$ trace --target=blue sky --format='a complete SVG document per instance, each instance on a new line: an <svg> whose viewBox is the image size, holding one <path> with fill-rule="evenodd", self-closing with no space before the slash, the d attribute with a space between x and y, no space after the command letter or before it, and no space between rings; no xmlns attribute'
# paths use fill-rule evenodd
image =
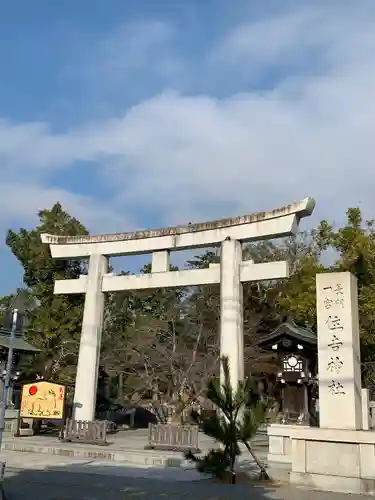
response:
<svg viewBox="0 0 375 500"><path fill-rule="evenodd" d="M191 0L187 2L172 0L67 0L63 2L15 0L3 4L0 19L0 174L0 230L5 237L8 228L35 226L37 212L59 200L71 214L81 219L92 232L106 232L183 223L268 209L312 195L318 202L312 224L322 217L342 223L347 207L360 204L368 218L373 217L375 94L375 1L319 0L231 0ZM5 245L0 245L2 268L1 293L7 293L22 282L19 266Z"/></svg>

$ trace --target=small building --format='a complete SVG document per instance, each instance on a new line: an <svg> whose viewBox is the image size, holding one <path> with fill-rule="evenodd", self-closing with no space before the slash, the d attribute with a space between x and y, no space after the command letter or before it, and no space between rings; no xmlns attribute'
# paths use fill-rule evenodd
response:
<svg viewBox="0 0 375 500"><path fill-rule="evenodd" d="M17 376L20 359L22 354L35 354L41 351L40 350L26 341L22 332L16 331L15 335L13 348L14 350L11 378L12 383L8 395L8 405L19 409L18 381L19 375ZM9 330L4 328L0 328L0 392L2 395L3 389L3 380L6 373L6 367L10 342L11 334Z"/></svg>
<svg viewBox="0 0 375 500"><path fill-rule="evenodd" d="M312 330L298 326L292 321L287 321L278 326L275 330L261 338L258 344L259 348L275 353L277 366L275 394L278 407L277 412L279 421L286 423L304 423L317 426L316 408L317 392L317 337Z"/></svg>

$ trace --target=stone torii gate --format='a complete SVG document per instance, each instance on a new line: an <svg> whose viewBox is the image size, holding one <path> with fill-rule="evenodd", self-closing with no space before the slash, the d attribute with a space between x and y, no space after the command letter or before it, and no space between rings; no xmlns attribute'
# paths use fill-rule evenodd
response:
<svg viewBox="0 0 375 500"><path fill-rule="evenodd" d="M315 205L314 199L307 198L302 201L267 212L254 213L238 217L168 228L113 234L86 236L62 236L46 234L41 235L42 242L49 244L52 257L58 259L89 258L88 275L77 279L55 281L54 294L85 293L85 301L74 397L74 419L79 420L94 420L104 304L104 293L125 290L135 290L165 287L178 287L220 283L220 354L229 358L231 380L234 388L244 376L243 317L242 282L278 279L289 277L288 263L284 261L258 264L242 260L242 243L277 238L296 234L301 218L311 215ZM214 264L205 269L170 271L169 256L172 250L220 246L220 264ZM113 256L135 255L152 253L152 268L150 274L117 276L108 273L108 257Z"/></svg>

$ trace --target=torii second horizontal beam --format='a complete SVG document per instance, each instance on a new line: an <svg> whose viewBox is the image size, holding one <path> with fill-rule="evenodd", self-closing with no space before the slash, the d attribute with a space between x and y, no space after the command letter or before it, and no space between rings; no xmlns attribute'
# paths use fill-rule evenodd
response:
<svg viewBox="0 0 375 500"><path fill-rule="evenodd" d="M204 269L185 270L177 271L171 271L133 275L121 275L117 276L107 275L103 276L102 283L102 292L111 292L127 290L134 290L191 286L200 285L216 284L220 283L220 265L218 264ZM250 261L243 261L241 265L240 278L241 282L260 281L287 278L289 277L289 267L288 262L284 261L266 263L254 264ZM80 278L69 280L56 280L54 290L54 294L67 294L86 293L87 279L85 275Z"/></svg>

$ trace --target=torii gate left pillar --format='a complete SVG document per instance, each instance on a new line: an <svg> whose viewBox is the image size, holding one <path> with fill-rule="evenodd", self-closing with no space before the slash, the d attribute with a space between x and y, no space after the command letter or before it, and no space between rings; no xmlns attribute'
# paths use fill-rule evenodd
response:
<svg viewBox="0 0 375 500"><path fill-rule="evenodd" d="M288 278L288 265L285 261L255 264L250 261L242 261L242 243L292 235L297 232L300 219L311 214L315 203L310 197L301 202L268 212L247 215L240 217L179 227L110 235L88 236L59 236L43 234L42 241L49 244L52 258L89 258L89 274L78 279L56 281L54 294L85 293L85 303L74 397L74 419L79 420L94 420L104 306L104 293L117 291L189 286L220 283L220 346L221 356L228 356L232 386L235 388L244 375L243 316L242 282ZM170 271L169 251L214 246L221 246L220 264L214 264L205 269ZM108 274L108 256L152 253L152 272L146 275L114 276Z"/></svg>
<svg viewBox="0 0 375 500"><path fill-rule="evenodd" d="M87 279L85 277L86 285L84 310L76 378L74 401L74 418L77 420L93 420L95 415L96 398L99 369L100 352L104 307L104 293L102 290L102 279L104 275L108 273L108 259L105 255L95 254L90 257ZM81 418L81 415L91 418Z"/></svg>

